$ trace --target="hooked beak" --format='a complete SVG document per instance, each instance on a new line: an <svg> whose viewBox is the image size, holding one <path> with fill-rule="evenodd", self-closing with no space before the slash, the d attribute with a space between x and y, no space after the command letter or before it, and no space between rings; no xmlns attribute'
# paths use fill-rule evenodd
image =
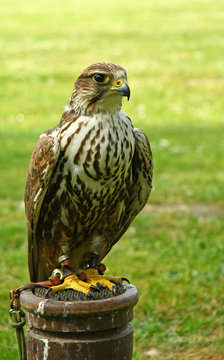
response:
<svg viewBox="0 0 224 360"><path fill-rule="evenodd" d="M129 101L130 95L130 89L127 83L127 82L122 79L123 80L117 80L114 85L111 89L112 91L116 91L118 93L123 96L126 96Z"/></svg>

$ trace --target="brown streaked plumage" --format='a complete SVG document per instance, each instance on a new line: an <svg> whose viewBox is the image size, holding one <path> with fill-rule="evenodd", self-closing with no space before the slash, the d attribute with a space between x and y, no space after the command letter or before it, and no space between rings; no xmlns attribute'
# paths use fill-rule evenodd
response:
<svg viewBox="0 0 224 360"><path fill-rule="evenodd" d="M25 192L25 204L28 230L29 252L29 266L31 281L44 281L58 264L58 258L63 255L68 255L75 269L84 268L101 261L123 234L138 213L144 206L149 196L152 186L152 157L150 147L146 136L141 130L133 128L130 118L121 110L122 96L130 97L130 91L126 81L126 71L120 66L108 63L97 63L90 66L82 72L76 81L71 97L58 125L41 135L36 145L32 155L28 171Z"/></svg>

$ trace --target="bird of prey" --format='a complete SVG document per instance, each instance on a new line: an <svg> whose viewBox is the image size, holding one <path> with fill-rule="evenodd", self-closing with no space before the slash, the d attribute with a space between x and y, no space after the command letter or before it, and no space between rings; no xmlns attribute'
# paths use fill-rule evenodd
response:
<svg viewBox="0 0 224 360"><path fill-rule="evenodd" d="M72 95L58 125L50 129L41 135L34 149L28 169L25 192L25 203L28 231L28 244L29 268L31 280L35 282L45 280L62 260L68 259L74 270L72 275L67 276L62 284L52 287L52 291L69 288L88 294L99 285L114 290L114 284L107 278L100 275L98 268L101 261L124 233L135 217L146 203L152 188L152 156L148 140L144 132L133 127L131 120L121 109L122 97L130 98L130 89L127 83L126 71L120 66L110 63L100 62L91 65L81 72L75 83ZM85 279L81 281L77 274L84 270Z"/></svg>

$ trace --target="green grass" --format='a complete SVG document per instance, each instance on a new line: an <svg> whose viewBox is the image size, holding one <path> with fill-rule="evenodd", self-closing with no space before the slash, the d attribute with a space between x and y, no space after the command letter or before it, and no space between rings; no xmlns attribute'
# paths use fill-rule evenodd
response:
<svg viewBox="0 0 224 360"><path fill-rule="evenodd" d="M108 272L129 277L139 290L140 297L133 322L135 330L135 343L134 360L148 358L143 353L153 347L159 351L157 359L224 359L223 331L224 307L223 283L224 277L224 231L223 227L224 201L224 135L223 102L224 83L223 68L224 2L219 0L215 2L198 0L118 1L61 1L41 0L34 2L9 0L0 4L0 83L1 106L0 111L0 214L1 218L0 237L1 262L0 309L0 359L9 360L17 358L17 351L14 334L8 323L8 291L28 280L26 225L23 204L23 195L26 172L33 147L40 133L57 123L71 92L75 79L83 68L96 61L110 61L122 65L127 69L131 91L130 103L124 102L124 109L131 117L135 126L143 129L149 137L154 155L154 189L150 201L155 206L146 208L136 219L121 241L113 248L106 260ZM208 209L207 213L182 210L183 203L192 209L196 204Z"/></svg>

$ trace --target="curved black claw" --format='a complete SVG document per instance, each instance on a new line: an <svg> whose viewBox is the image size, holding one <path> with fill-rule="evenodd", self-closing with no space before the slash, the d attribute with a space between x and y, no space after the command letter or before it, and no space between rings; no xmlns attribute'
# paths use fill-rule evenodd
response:
<svg viewBox="0 0 224 360"><path fill-rule="evenodd" d="M47 291L45 295L45 298L48 298L48 296L51 292L52 294L53 289L50 287Z"/></svg>
<svg viewBox="0 0 224 360"><path fill-rule="evenodd" d="M120 280L125 281L129 284L130 284L130 282L127 278L123 277L120 278L122 279Z"/></svg>
<svg viewBox="0 0 224 360"><path fill-rule="evenodd" d="M90 289L93 290L100 292L100 288L93 285L90 285Z"/></svg>
<svg viewBox="0 0 224 360"><path fill-rule="evenodd" d="M97 298L94 294L94 293L90 291L89 290L88 295L94 299L95 300L97 300Z"/></svg>
<svg viewBox="0 0 224 360"><path fill-rule="evenodd" d="M96 284L99 291L102 290L103 287L102 284L101 285L98 281Z"/></svg>

